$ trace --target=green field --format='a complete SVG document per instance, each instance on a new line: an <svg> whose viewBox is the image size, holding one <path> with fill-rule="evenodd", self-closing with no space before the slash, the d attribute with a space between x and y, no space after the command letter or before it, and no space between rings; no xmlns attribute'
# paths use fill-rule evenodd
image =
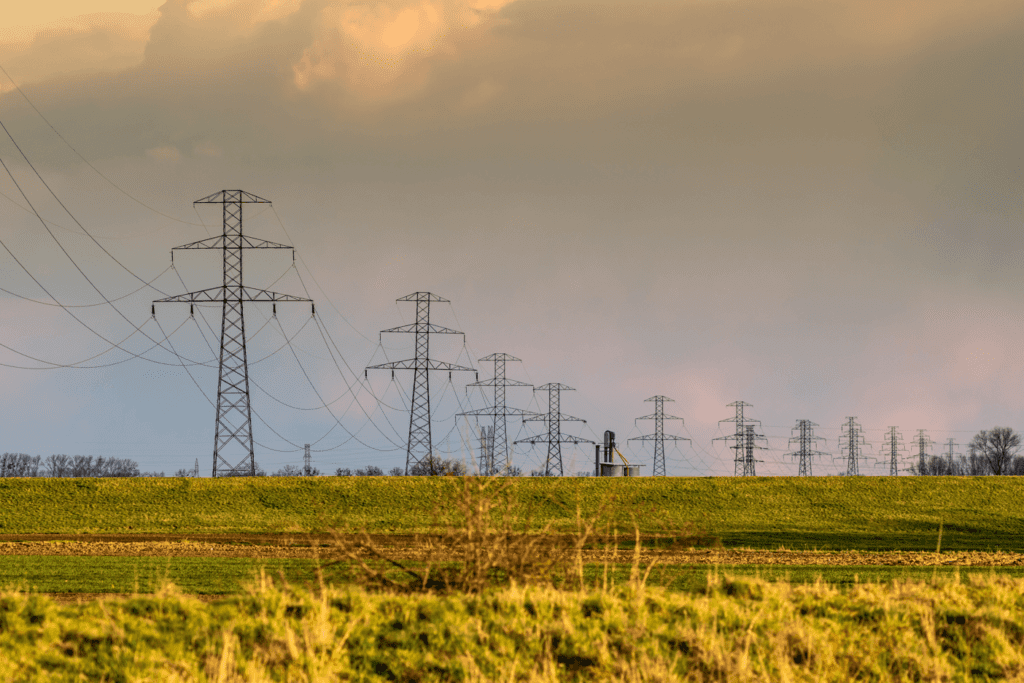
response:
<svg viewBox="0 0 1024 683"><path fill-rule="evenodd" d="M825 478L663 478L612 479L578 478L525 478L512 480L505 505L527 526L537 529L549 523L558 531L575 530L577 508L584 518L609 520L622 531L632 531L635 522L645 534L673 531L689 523L719 538L725 547L887 550L935 550L940 522L943 526L942 549L1024 551L1024 480L1013 477L956 478L952 477L829 477ZM445 509L463 487L460 478L379 477L281 478L245 479L0 479L0 535L39 534L250 534L363 529L380 534L428 533L439 509Z"/></svg>

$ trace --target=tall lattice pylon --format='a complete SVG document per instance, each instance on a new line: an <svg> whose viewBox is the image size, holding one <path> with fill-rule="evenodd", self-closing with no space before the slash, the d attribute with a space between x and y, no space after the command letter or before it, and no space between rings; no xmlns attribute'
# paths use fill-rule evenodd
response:
<svg viewBox="0 0 1024 683"><path fill-rule="evenodd" d="M367 375L369 369L409 370L414 370L413 388L410 410L410 423L407 447L406 475L414 465L428 459L433 454L429 384L429 371L436 371L457 371L476 372L474 368L466 367L429 358L429 339L431 334L464 334L458 331L430 323L430 304L438 302L449 303L449 300L428 292L417 292L397 299L398 302L416 302L416 322L385 330L380 333L409 333L415 335L415 355L413 359L383 363L366 368Z"/></svg>
<svg viewBox="0 0 1024 683"><path fill-rule="evenodd" d="M884 446L888 455L889 461L889 476L898 476L899 466L898 460L899 452L905 450L902 437L896 426L890 426L884 438Z"/></svg>
<svg viewBox="0 0 1024 683"><path fill-rule="evenodd" d="M506 362L522 362L518 359L506 353L494 353L480 359L480 362L494 362L494 377L473 383L466 387L493 387L494 391L493 403L488 407L459 414L465 416L493 417L493 447L491 451L491 465L485 472L482 468L480 473L486 477L510 472L512 467L511 455L507 437L507 416L514 415L522 417L537 415L533 412L517 408L509 408L506 403L506 388L511 386L520 387L532 387L527 383L506 378Z"/></svg>
<svg viewBox="0 0 1024 683"><path fill-rule="evenodd" d="M713 440L733 440L734 444L730 447L735 450L734 465L734 476L756 476L756 461L753 457L753 451L762 448L756 445L756 440L765 438L755 432L754 425L761 423L757 420L752 420L744 417L744 407L753 407L744 401L735 401L726 407L735 407L735 417L724 419L718 422L735 422L735 434L719 437Z"/></svg>
<svg viewBox="0 0 1024 683"><path fill-rule="evenodd" d="M958 445L952 437L946 442L947 450L945 454L947 457L948 474L952 475L954 474L956 469L955 462L955 457L962 454L954 449Z"/></svg>
<svg viewBox="0 0 1024 683"><path fill-rule="evenodd" d="M840 439L840 451L845 450L847 454L847 465L846 476L860 476L859 463L862 457L862 446L866 445L864 437L862 433L863 429L856 421L856 417L847 417L847 422L843 424Z"/></svg>
<svg viewBox="0 0 1024 683"><path fill-rule="evenodd" d="M805 419L799 419L793 431L799 433L789 439L790 446L795 443L799 446L797 450L787 454L798 458L798 476L812 476L812 461L814 456L822 456L827 454L816 450L814 447L818 441L825 441L824 437L815 436L813 429L817 424Z"/></svg>
<svg viewBox="0 0 1024 683"><path fill-rule="evenodd" d="M655 412L651 415L636 418L635 422L641 420L655 420L655 430L654 434L631 438L627 440L654 441L654 459L652 471L652 476L666 476L666 468L664 446L665 440L676 441L691 441L687 438L664 434L664 420L678 420L683 422L683 418L664 414L664 401L674 402L673 399L659 395L645 400L645 402L655 402Z"/></svg>
<svg viewBox="0 0 1024 683"><path fill-rule="evenodd" d="M580 418L560 413L560 392L565 391L575 391L572 387L557 383L549 383L534 389L534 391L548 391L548 412L544 414L537 414L524 417L524 421L544 421L547 427L546 434L515 441L514 444L527 443L534 445L538 443L545 443L549 446L545 463L544 476L560 476L564 474L561 450L561 443L580 444L584 443L593 444L593 441L561 433L561 423L567 421L577 421L585 423L586 421Z"/></svg>
<svg viewBox="0 0 1024 683"><path fill-rule="evenodd" d="M281 302L313 302L309 299L243 286L243 249L294 249L290 246L248 236L243 234L243 205L248 204L270 204L270 201L241 190L223 190L195 202L195 204L222 204L223 234L173 248L176 250L221 250L223 254L223 285L154 301L153 315L156 303L220 303L222 307L222 321L212 476L255 476L255 468L245 331L244 303L265 302L275 304ZM243 455L241 461L236 460L238 450Z"/></svg>
<svg viewBox="0 0 1024 683"><path fill-rule="evenodd" d="M927 471L927 463L930 456L928 449L932 446L932 441L927 435L926 429L919 429L915 438L915 443L918 448L918 475L925 475Z"/></svg>

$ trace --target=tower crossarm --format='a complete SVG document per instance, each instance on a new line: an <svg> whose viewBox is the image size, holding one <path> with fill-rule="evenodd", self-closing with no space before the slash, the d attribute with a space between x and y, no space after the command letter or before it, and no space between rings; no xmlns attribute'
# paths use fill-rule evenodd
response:
<svg viewBox="0 0 1024 683"><path fill-rule="evenodd" d="M387 333L419 333L442 334L463 334L462 332L430 323L412 323L393 328L382 330L380 334Z"/></svg>
<svg viewBox="0 0 1024 683"><path fill-rule="evenodd" d="M553 416L546 413L543 414L539 413L533 413L529 416L524 418L523 422L530 421L545 421L551 419L562 421L577 421L586 423L586 420L577 417L559 413Z"/></svg>
<svg viewBox="0 0 1024 683"><path fill-rule="evenodd" d="M546 415L523 409L508 407L506 406L503 412L499 412L493 407L479 409L458 413L461 416L506 416L513 415L546 417Z"/></svg>
<svg viewBox="0 0 1024 683"><path fill-rule="evenodd" d="M685 441L693 441L690 439L685 437L681 437L673 435L664 435L652 434L650 435L645 435L636 437L632 437L626 440L629 441L637 440L642 441L655 441L659 439L665 440L678 441L682 440Z"/></svg>
<svg viewBox="0 0 1024 683"><path fill-rule="evenodd" d="M366 370L372 369L411 370L421 369L447 371L451 372L456 371L471 371L476 372L476 369L433 359L406 359L408 360L395 361L366 367Z"/></svg>
<svg viewBox="0 0 1024 683"><path fill-rule="evenodd" d="M221 286L206 289L156 300L152 303L206 303L247 302L310 302L313 300L307 298L265 290L248 287L238 288L234 287L228 288ZM240 289L240 295L234 292Z"/></svg>
<svg viewBox="0 0 1024 683"><path fill-rule="evenodd" d="M670 420L683 420L683 418L675 416L667 415L660 415L656 413L651 415L635 418L635 422L641 420L655 420L659 419Z"/></svg>
<svg viewBox="0 0 1024 683"><path fill-rule="evenodd" d="M491 378L486 380L480 381L467 385L469 387L500 386L518 386L522 387L533 386L530 384L525 382L503 378Z"/></svg>
<svg viewBox="0 0 1024 683"><path fill-rule="evenodd" d="M238 236L231 236L232 239L237 239L237 243L228 242L225 235L217 235L173 248L172 251L181 250L219 249L230 248L255 249L293 249L292 246L269 241L244 235Z"/></svg>
<svg viewBox="0 0 1024 683"><path fill-rule="evenodd" d="M194 204L207 204L228 203L232 204L247 203L259 203L272 204L270 200L258 196L252 193L240 190L222 190L194 202Z"/></svg>
<svg viewBox="0 0 1024 683"><path fill-rule="evenodd" d="M594 444L594 441L580 437L563 434L559 434L557 438L557 443L585 444ZM540 436L522 439L513 442L514 444L529 443L532 445L539 443L550 443L552 442L547 435L540 435Z"/></svg>

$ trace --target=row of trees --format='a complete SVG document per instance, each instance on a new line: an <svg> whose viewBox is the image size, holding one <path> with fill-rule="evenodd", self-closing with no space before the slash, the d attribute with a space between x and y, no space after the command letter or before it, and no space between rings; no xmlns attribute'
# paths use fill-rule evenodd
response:
<svg viewBox="0 0 1024 683"><path fill-rule="evenodd" d="M126 458L83 456L51 455L44 459L40 455L32 456L21 453L3 453L0 457L0 477L51 477L55 478L76 477L143 477L164 476L164 472L141 472L137 462Z"/></svg>
<svg viewBox="0 0 1024 683"><path fill-rule="evenodd" d="M914 467L915 474L938 476L964 476L1001 475L1024 476L1024 458L1021 454L1022 442L1022 435L1007 427L995 427L990 430L983 430L976 434L968 445L968 454L954 457L944 456L930 456L922 463L918 462Z"/></svg>
<svg viewBox="0 0 1024 683"><path fill-rule="evenodd" d="M914 474L936 476L960 476L1005 475L1024 476L1024 459L1021 434L1008 427L995 427L976 434L968 446L968 454L951 458L947 456L930 456L922 462L914 463ZM165 477L163 472L141 472L137 462L127 458L83 456L51 455L46 458L19 453L3 453L0 457L0 477ZM410 476L464 476L467 472L465 464L456 460L430 456L410 468ZM320 476L317 468L286 465L269 476ZM337 468L335 476L384 476L384 472L377 466L370 465L353 471L349 468ZM401 476L406 473L402 467L394 467L387 474L391 476ZM195 470L182 470L177 471L175 476L195 476ZM508 476L522 476L522 470L513 467ZM267 476L266 472L257 466L256 476ZM539 476L541 472L531 472L531 476Z"/></svg>

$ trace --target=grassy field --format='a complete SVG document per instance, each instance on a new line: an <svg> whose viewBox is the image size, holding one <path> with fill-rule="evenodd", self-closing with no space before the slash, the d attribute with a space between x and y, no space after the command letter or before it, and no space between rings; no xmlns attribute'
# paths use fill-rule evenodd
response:
<svg viewBox="0 0 1024 683"><path fill-rule="evenodd" d="M504 504L528 527L537 528L549 523L557 530L574 530L578 508L584 517L609 519L622 531L632 531L635 522L645 534L680 528L689 523L719 538L726 547L888 550L935 550L940 523L943 527L942 547L951 550L1024 550L1024 481L1013 477L954 478L950 477L829 477L825 478L643 478L632 479L530 478L514 479ZM429 532L436 508L462 490L458 478L380 477L201 479L0 479L0 536L23 534L253 534L364 528L379 535Z"/></svg>
<svg viewBox="0 0 1024 683"><path fill-rule="evenodd" d="M688 594L646 587L640 582L611 589L576 591L517 586L480 593L390 595L356 589L291 590L259 581L247 594L208 604L168 589L159 594L59 605L44 596L0 593L0 681L272 681L311 682L346 680L389 681L800 681L1019 680L1024 673L1024 579L979 576L971 579L855 585L842 590L824 583L797 585L745 578L719 578L699 594Z"/></svg>
<svg viewBox="0 0 1024 683"><path fill-rule="evenodd" d="M168 581L187 594L217 596L238 594L262 572L298 586L311 586L317 583L317 561L301 559L283 559L77 556L0 556L0 589L56 594L120 594L153 593ZM984 578L1000 576L1024 578L1024 567L932 567L910 566L762 565L656 565L647 582L649 586L691 593L704 591L715 576L727 575L803 584L821 581L837 586L850 586L863 583L980 577ZM584 576L587 586L601 586L606 576L610 585L625 585L630 578L631 566L623 563L611 565L606 572L604 564L584 564ZM324 573L328 584L345 585L350 572L343 575L329 566ZM391 572L392 577L400 579L398 572Z"/></svg>

